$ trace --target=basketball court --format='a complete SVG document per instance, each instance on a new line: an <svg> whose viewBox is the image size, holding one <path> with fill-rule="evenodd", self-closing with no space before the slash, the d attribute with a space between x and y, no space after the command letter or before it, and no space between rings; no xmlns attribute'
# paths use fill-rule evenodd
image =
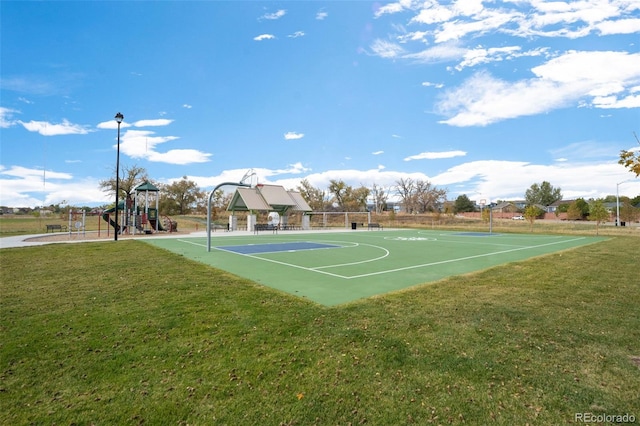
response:
<svg viewBox="0 0 640 426"><path fill-rule="evenodd" d="M224 270L266 286L304 298L326 306L333 306L422 284L457 275L483 270L495 266L574 248L605 240L600 237L464 232L450 232L423 230L400 230L327 232L322 231L265 233L260 235L228 233L213 237L211 251L207 251L207 237L188 237L173 239L149 239L144 241L194 260Z"/></svg>

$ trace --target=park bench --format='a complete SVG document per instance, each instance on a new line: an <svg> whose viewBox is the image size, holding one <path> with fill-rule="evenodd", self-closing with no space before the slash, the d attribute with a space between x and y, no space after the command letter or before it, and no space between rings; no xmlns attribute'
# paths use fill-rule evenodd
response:
<svg viewBox="0 0 640 426"><path fill-rule="evenodd" d="M52 232L57 231L62 232L66 232L67 228L66 225L56 224L47 224L46 226L47 234L50 230Z"/></svg>
<svg viewBox="0 0 640 426"><path fill-rule="evenodd" d="M381 230L383 230L383 226L381 224L377 223L368 223L368 230L376 229Z"/></svg>
<svg viewBox="0 0 640 426"><path fill-rule="evenodd" d="M229 231L229 224L223 225L215 223L212 223L210 229L214 232L219 229L222 230Z"/></svg>
<svg viewBox="0 0 640 426"><path fill-rule="evenodd" d="M292 225L286 224L288 225L280 225L280 229L283 230L301 230L302 228L301 226L297 225Z"/></svg>
<svg viewBox="0 0 640 426"><path fill-rule="evenodd" d="M278 227L277 225L267 224L255 224L254 227L254 233L256 233L256 234L260 231L266 231L270 230L274 232L272 233L277 233Z"/></svg>

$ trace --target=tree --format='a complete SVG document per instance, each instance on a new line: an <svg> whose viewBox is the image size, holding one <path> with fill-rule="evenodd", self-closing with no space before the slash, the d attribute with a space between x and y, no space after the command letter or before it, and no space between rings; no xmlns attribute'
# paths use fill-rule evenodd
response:
<svg viewBox="0 0 640 426"><path fill-rule="evenodd" d="M361 186L357 188L353 188L348 185L346 192L346 196L344 200L346 211L367 211L367 200L370 194L370 189L364 186Z"/></svg>
<svg viewBox="0 0 640 426"><path fill-rule="evenodd" d="M384 189L380 186L374 183L370 192L373 199L373 202L376 214L380 214L386 207L388 196Z"/></svg>
<svg viewBox="0 0 640 426"><path fill-rule="evenodd" d="M439 211L440 206L446 201L446 197L447 191L443 189L439 189L427 181L417 180L415 187L415 204L417 207L419 213L424 213L428 211Z"/></svg>
<svg viewBox="0 0 640 426"><path fill-rule="evenodd" d="M409 213L424 213L428 211L438 211L440 207L446 200L447 189L439 189L427 181L420 180L414 181L411 178L396 180L396 191L401 198L406 211Z"/></svg>
<svg viewBox="0 0 640 426"><path fill-rule="evenodd" d="M599 227L601 223L606 222L610 216L609 212L604 205L603 200L596 200L590 207L589 220L596 221L596 234L598 235L599 231Z"/></svg>
<svg viewBox="0 0 640 426"><path fill-rule="evenodd" d="M525 199L528 205L538 204L544 206L548 206L562 199L561 188L554 188L548 181L544 181L539 185L534 183L525 193Z"/></svg>
<svg viewBox="0 0 640 426"><path fill-rule="evenodd" d="M337 181L332 179L329 186L328 190L333 196L335 202L343 212L345 208L345 201L344 201L346 189L347 186L345 182L341 180Z"/></svg>
<svg viewBox="0 0 640 426"><path fill-rule="evenodd" d="M466 194L461 194L463 195L458 196L456 200L454 205L454 209L455 213L466 212L471 212L475 211L475 204L470 200Z"/></svg>
<svg viewBox="0 0 640 426"><path fill-rule="evenodd" d="M199 188L195 182L188 180L186 176L184 176L180 181L176 181L171 184L163 185L162 203L163 211L167 214L177 214L182 215L190 213L196 207L197 201L205 196L203 191Z"/></svg>
<svg viewBox="0 0 640 426"><path fill-rule="evenodd" d="M524 215L525 219L529 222L530 226L530 230L533 230L533 226L535 222L536 219L544 213L544 211L534 205L530 205L526 207L524 211Z"/></svg>
<svg viewBox="0 0 640 426"><path fill-rule="evenodd" d="M636 177L640 176L640 150L622 150L620 153L620 158L618 163L622 165L630 171L630 172L635 173ZM634 131L634 135L638 143L640 144L640 141Z"/></svg>
<svg viewBox="0 0 640 426"><path fill-rule="evenodd" d="M410 178L405 179L401 178L396 184L395 188L397 193L400 197L405 210L408 213L413 213L414 209L414 201L413 197L415 189L414 181Z"/></svg>
<svg viewBox="0 0 640 426"><path fill-rule="evenodd" d="M341 180L338 181L334 180L330 180L329 192L333 195L333 199L341 211L362 211L366 210L367 199L369 196L370 190L363 186L355 189Z"/></svg>
<svg viewBox="0 0 640 426"><path fill-rule="evenodd" d="M135 166L129 167L127 166L123 167L123 172L120 176L119 190L120 192L118 199L122 199L133 198L133 192L136 187L145 181L149 180L148 178L146 169L133 165ZM104 191L115 195L116 186L115 171L114 173L114 177L110 179L101 181L99 183L100 188Z"/></svg>
<svg viewBox="0 0 640 426"><path fill-rule="evenodd" d="M640 209L635 207L629 202L625 202L620 205L620 221L629 222L637 221L640 216Z"/></svg>
<svg viewBox="0 0 640 426"><path fill-rule="evenodd" d="M324 211L326 206L325 199L326 195L324 191L318 188L313 187L307 179L303 179L300 184L296 189L307 202L313 211Z"/></svg>
<svg viewBox="0 0 640 426"><path fill-rule="evenodd" d="M582 220L588 215L589 211L589 206L585 200L581 198L579 198L572 202L569 206L567 210L567 218L570 220Z"/></svg>
<svg viewBox="0 0 640 426"><path fill-rule="evenodd" d="M218 189L213 195L211 204L212 210L212 219L217 219L220 212L226 209L234 195L233 191L225 193L223 189ZM206 213L206 209L207 207L204 203L208 203L208 198L204 200L202 207L198 202L198 210L202 209L203 213L207 214Z"/></svg>

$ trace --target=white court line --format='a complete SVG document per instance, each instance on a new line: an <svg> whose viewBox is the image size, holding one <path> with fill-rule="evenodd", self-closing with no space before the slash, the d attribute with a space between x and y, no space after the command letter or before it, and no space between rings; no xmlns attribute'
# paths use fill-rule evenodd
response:
<svg viewBox="0 0 640 426"><path fill-rule="evenodd" d="M442 261L405 267L359 275L346 277L346 279L360 278L407 270L430 266L450 263L495 255L530 249L538 248L553 245L581 240L586 237L581 237L573 239L549 243L533 246L521 247L512 249L489 253L478 255L470 256L454 259L450 259Z"/></svg>
<svg viewBox="0 0 640 426"><path fill-rule="evenodd" d="M335 268L344 266L348 266L362 264L376 261L380 260L389 256L390 252L386 249L382 247L377 246L368 244L360 244L356 243L356 246L360 245L373 247L381 250L385 253L383 255L378 257L362 261L331 265L309 268L312 270L318 270L328 268Z"/></svg>
<svg viewBox="0 0 640 426"><path fill-rule="evenodd" d="M252 255L216 248L218 247L212 247L215 249L222 252L229 253L246 257L254 259L278 264L308 271L315 272L335 277L344 279L348 279L349 277L344 276L328 272L293 264L288 263L266 258L264 258ZM185 240L178 239L178 241L184 242L190 244L203 247L207 247L206 245L193 242Z"/></svg>
<svg viewBox="0 0 640 426"><path fill-rule="evenodd" d="M254 259L273 263L313 272L319 273L348 280L358 278L368 277L407 270L444 264L491 256L498 254L502 254L524 250L533 249L548 246L577 241L585 239L587 237L581 237L573 239L553 242L532 246L528 246L477 255L422 264L369 273L351 276L346 276L324 271L317 268L328 268L348 265L333 265L321 267L310 268L271 259L263 258L251 255L226 251L226 250L217 249L217 250L236 254ZM206 247L205 245L195 243L184 240L177 240L195 245ZM373 247L381 248L376 246Z"/></svg>

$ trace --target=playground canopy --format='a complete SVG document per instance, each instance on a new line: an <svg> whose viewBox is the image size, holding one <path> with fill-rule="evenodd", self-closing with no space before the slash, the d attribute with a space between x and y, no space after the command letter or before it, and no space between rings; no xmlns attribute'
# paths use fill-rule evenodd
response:
<svg viewBox="0 0 640 426"><path fill-rule="evenodd" d="M292 212L312 212L311 208L299 192L285 190L283 186L275 185L259 184L254 187L249 188L241 187L237 188L229 205L226 211L275 211L282 215Z"/></svg>
<svg viewBox="0 0 640 426"><path fill-rule="evenodd" d="M147 181L146 181L141 184L135 188L135 192L159 192L160 190L155 186L149 182Z"/></svg>

